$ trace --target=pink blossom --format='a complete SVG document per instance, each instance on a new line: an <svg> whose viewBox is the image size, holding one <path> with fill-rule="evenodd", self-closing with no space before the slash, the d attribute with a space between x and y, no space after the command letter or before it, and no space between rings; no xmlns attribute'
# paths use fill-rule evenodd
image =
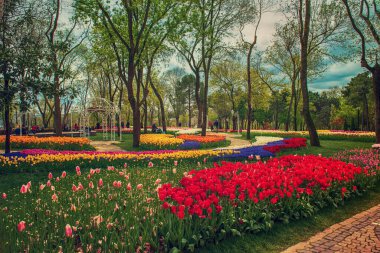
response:
<svg viewBox="0 0 380 253"><path fill-rule="evenodd" d="M65 227L65 233L66 237L72 237L73 231L72 232L72 228L68 223Z"/></svg>
<svg viewBox="0 0 380 253"><path fill-rule="evenodd" d="M26 226L26 222L24 221L20 221L17 226L17 230L20 232L23 232L21 231L25 230Z"/></svg>
<svg viewBox="0 0 380 253"><path fill-rule="evenodd" d="M27 193L28 190L26 185L22 185L21 190L20 188L20 193L24 194Z"/></svg>

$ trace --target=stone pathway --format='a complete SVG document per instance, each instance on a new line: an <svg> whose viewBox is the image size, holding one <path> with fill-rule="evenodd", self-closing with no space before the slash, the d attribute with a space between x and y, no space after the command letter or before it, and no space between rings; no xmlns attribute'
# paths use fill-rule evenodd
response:
<svg viewBox="0 0 380 253"><path fill-rule="evenodd" d="M282 252L284 253L297 253L320 252L326 253L341 252L339 253L348 252L362 253L371 252L380 252L380 205L377 206L356 215L342 222L332 226L312 237L307 242L302 242L291 247Z"/></svg>
<svg viewBox="0 0 380 253"><path fill-rule="evenodd" d="M125 151L118 146L113 144L121 143L118 141L91 141L90 143L96 150L97 151L106 152L123 151Z"/></svg>

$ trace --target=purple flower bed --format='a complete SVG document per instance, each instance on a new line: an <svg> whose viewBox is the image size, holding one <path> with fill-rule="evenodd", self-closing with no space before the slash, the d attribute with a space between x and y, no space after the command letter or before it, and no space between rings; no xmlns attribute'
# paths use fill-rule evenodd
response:
<svg viewBox="0 0 380 253"><path fill-rule="evenodd" d="M186 141L178 147L179 149L184 150L199 149L201 148L201 144L199 142L195 141Z"/></svg>
<svg viewBox="0 0 380 253"><path fill-rule="evenodd" d="M237 153L226 155L219 157L215 157L214 160L219 160L223 159L224 160L228 159L233 160L237 160L246 159L251 156L255 156L258 155L263 158L264 157L271 157L275 156L275 153L270 152L264 149L264 147L271 146L281 145L286 144L282 141L273 141L275 142L270 142L265 145L261 146L253 146L245 148L237 149L236 151L240 152L238 153Z"/></svg>

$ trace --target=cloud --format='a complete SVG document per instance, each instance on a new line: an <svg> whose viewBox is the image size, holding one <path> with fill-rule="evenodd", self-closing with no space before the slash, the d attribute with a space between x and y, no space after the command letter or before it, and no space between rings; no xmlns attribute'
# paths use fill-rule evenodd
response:
<svg viewBox="0 0 380 253"><path fill-rule="evenodd" d="M310 90L317 91L321 91L335 87L342 87L346 85L354 76L365 71L360 65L360 63L356 62L351 62L347 63L334 63L329 65L325 73L319 78L315 80L310 81L309 88L310 86Z"/></svg>

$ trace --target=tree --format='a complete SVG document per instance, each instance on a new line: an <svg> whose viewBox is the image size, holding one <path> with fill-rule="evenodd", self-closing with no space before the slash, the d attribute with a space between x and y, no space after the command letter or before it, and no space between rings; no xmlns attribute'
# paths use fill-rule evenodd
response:
<svg viewBox="0 0 380 253"><path fill-rule="evenodd" d="M372 87L375 99L375 121L376 143L380 143L380 66L377 61L380 44L380 40L378 30L380 19L380 12L377 1L373 0L372 4L365 0L360 0L360 7L357 3L357 1L342 0L343 5L344 5L351 24L354 30L360 38L361 62L361 66L367 69L372 74ZM371 64L371 56L374 63Z"/></svg>
<svg viewBox="0 0 380 253"><path fill-rule="evenodd" d="M108 33L117 58L119 75L126 87L128 96L128 100L132 109L133 117L133 147L139 147L140 134L141 130L141 117L140 108L145 102L148 92L146 81L144 86L143 75L145 55L153 31L161 29L163 25L175 17L173 10L177 3L176 1L166 1L154 0L134 1L128 0L115 4L100 0L77 0L77 10L86 17L90 17L95 22L100 22Z"/></svg>
<svg viewBox="0 0 380 253"><path fill-rule="evenodd" d="M195 99L195 85L196 79L195 81L195 76L191 74L186 74L188 75L183 76L181 80L181 86L185 88L184 92L186 95L186 102L188 114L188 127L191 127L192 111L193 103Z"/></svg>
<svg viewBox="0 0 380 253"><path fill-rule="evenodd" d="M372 82L369 76L369 72L358 74L358 75L351 79L351 80L342 92L344 97L346 98L349 104L357 108L360 107L362 108L361 130L365 130L370 131L369 104L369 100L372 95L371 88Z"/></svg>
<svg viewBox="0 0 380 253"><path fill-rule="evenodd" d="M177 67L167 71L164 75L164 79L167 84L166 87L168 87L169 92L168 93L169 99L169 103L171 104L174 114L176 121L176 126L178 127L180 122L179 121L180 116L185 112L185 108L187 95L187 88L188 84L184 80L185 75L185 71L182 69Z"/></svg>
<svg viewBox="0 0 380 253"><path fill-rule="evenodd" d="M254 48L257 42L257 32L260 25L263 14L273 7L273 1L263 0L251 0L246 2L245 8L246 8L248 13L252 12L252 16L248 15L247 17L242 19L240 31L241 37L244 47L247 51L246 61L247 87L247 99L248 103L247 120L247 140L251 139L250 130L251 130L252 114L252 86L251 65L253 48ZM249 42L245 40L242 32L244 28L244 25L248 22L254 22L254 34L253 39Z"/></svg>
<svg viewBox="0 0 380 253"><path fill-rule="evenodd" d="M344 17L341 8L334 2L323 0L298 0L298 19L300 48L300 76L301 90L303 101L302 113L309 133L310 143L313 146L320 146L319 138L316 129L315 125L310 113L308 85L310 58L316 54L323 54L327 57L334 59L333 55L328 48L341 41L339 38L339 32L344 32Z"/></svg>
<svg viewBox="0 0 380 253"><path fill-rule="evenodd" d="M4 107L5 139L5 153L10 153L10 140L11 130L10 114L12 101L17 92L21 90L21 95L24 103L26 103L26 93L30 86L34 84L34 80L38 78L39 64L37 56L40 48L39 45L41 38L37 28L41 25L39 18L35 18L38 7L38 2L11 1L7 0L3 2L3 9L0 26L0 41L1 51L0 56L1 80L0 84L1 90L1 103Z"/></svg>
<svg viewBox="0 0 380 253"><path fill-rule="evenodd" d="M224 101L230 103L226 103L223 107L229 111L237 112L238 108L238 103L241 98L242 97L238 95L243 93L244 85L246 81L244 77L244 66L238 62L230 59L222 61L214 66L211 71L212 77L211 84L210 82L212 88L216 89L215 96L225 94L223 97ZM232 116L233 130L237 130L237 115L234 113ZM213 101L216 101L215 97Z"/></svg>
<svg viewBox="0 0 380 253"><path fill-rule="evenodd" d="M62 33L59 28L60 20L62 12L61 5L61 0L55 0L54 4L49 12L49 17L50 21L45 33L48 45L49 54L48 58L50 65L48 76L52 75L52 84L51 82L54 100L54 127L56 135L62 135L61 99L61 86L64 80L68 76L65 76L66 72L65 65L67 58L77 47L79 47L87 36L87 31L83 32L77 39L74 32L78 26L78 20L74 18L72 27Z"/></svg>

